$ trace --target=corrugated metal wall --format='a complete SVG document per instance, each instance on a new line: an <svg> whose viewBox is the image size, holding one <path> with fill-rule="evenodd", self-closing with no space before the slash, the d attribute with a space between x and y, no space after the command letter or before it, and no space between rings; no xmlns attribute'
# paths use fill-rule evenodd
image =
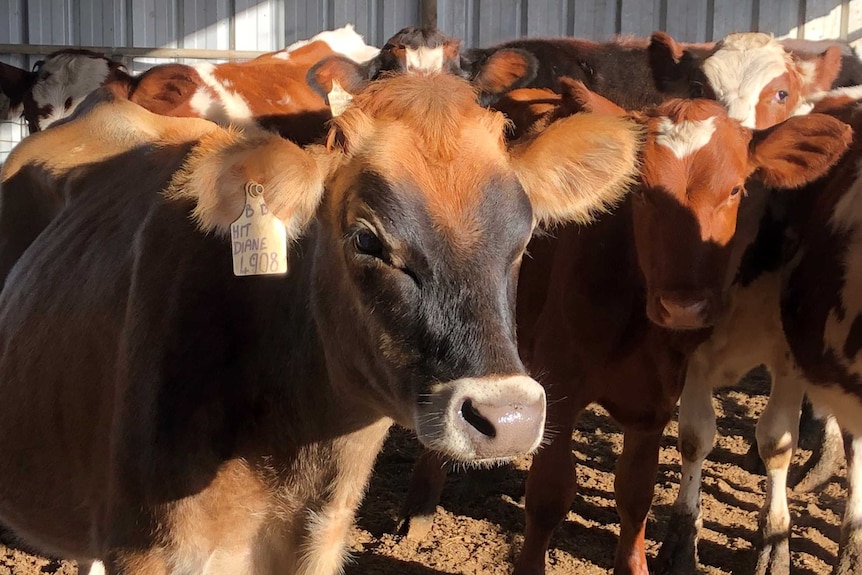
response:
<svg viewBox="0 0 862 575"><path fill-rule="evenodd" d="M125 47L158 47L272 51L325 30L352 23L368 42L378 45L403 26L419 23L421 11L434 3L417 0L0 0L0 43L94 46ZM842 37L854 41L862 39L862 0L436 0L437 26L451 35L463 38L467 46L485 45L520 36L568 35L601 40L618 33L643 36L657 29L665 30L681 41L714 41L733 31L761 30L784 36L816 39ZM19 123L1 122L0 127L0 162L25 132ZM0 55L1 61L29 68L39 57ZM136 72L162 60L138 58L130 66Z"/></svg>

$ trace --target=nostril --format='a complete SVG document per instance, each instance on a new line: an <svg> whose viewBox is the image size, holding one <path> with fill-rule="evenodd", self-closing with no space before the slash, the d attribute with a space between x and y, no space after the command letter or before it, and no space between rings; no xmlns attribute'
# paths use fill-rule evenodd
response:
<svg viewBox="0 0 862 575"><path fill-rule="evenodd" d="M474 406L471 399L466 399L462 405L460 411L463 418L472 426L485 436L493 439L496 435L496 430L492 423L485 418L481 414Z"/></svg>

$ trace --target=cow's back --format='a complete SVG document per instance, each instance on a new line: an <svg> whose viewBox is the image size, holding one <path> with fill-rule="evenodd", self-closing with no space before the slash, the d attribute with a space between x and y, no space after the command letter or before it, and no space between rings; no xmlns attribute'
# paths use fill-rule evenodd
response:
<svg viewBox="0 0 862 575"><path fill-rule="evenodd" d="M68 548L55 550L74 557L85 553L109 489L109 441L113 415L113 384L126 312L135 234L152 206L160 199L160 191L185 155L185 149L143 147L99 165L85 166L66 175L68 187L80 190L24 254L8 276L7 287L0 296L0 404L11 407L0 421L0 450L9 464L0 487L0 519L9 518L26 537L28 530L48 535L51 540L68 542ZM126 180L131 165L136 166L134 183ZM38 544L48 543L40 538L31 539Z"/></svg>

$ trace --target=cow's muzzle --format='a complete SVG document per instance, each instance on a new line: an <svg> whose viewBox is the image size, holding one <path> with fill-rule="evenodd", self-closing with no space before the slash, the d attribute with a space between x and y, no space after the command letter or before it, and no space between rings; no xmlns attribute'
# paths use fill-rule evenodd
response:
<svg viewBox="0 0 862 575"><path fill-rule="evenodd" d="M667 292L655 295L648 307L648 315L653 322L663 327L682 330L702 329L713 325L716 310L719 306L719 302L707 292Z"/></svg>
<svg viewBox="0 0 862 575"><path fill-rule="evenodd" d="M465 378L437 385L418 407L416 419L417 436L425 445L457 460L474 461L506 459L531 452L537 448L543 436L545 417L545 391L537 381L523 375L505 377Z"/></svg>

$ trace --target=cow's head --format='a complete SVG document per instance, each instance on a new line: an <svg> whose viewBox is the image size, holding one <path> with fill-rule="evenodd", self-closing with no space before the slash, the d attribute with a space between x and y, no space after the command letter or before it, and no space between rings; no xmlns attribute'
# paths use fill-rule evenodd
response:
<svg viewBox="0 0 862 575"><path fill-rule="evenodd" d="M49 55L34 66L35 80L24 99L24 116L32 133L45 129L55 122L70 115L86 96L102 85L111 74L125 75L122 64L111 60L99 54L85 50L67 49Z"/></svg>
<svg viewBox="0 0 862 575"><path fill-rule="evenodd" d="M331 80L336 77L347 79L352 85L345 87L351 92L359 92L370 82L386 74L418 72L423 73L442 72L468 79L476 89L478 102L484 106L491 104L504 94L527 84L535 78L538 68L536 57L524 50L512 49L472 50L465 54L460 52L460 40L449 37L435 28L422 28L410 26L403 29L390 38L375 58L361 65L359 74L354 73L355 63L344 57L334 57L323 60L309 71L307 81L311 87L324 96L331 90Z"/></svg>
<svg viewBox="0 0 862 575"><path fill-rule="evenodd" d="M242 182L252 177L267 189L267 204L286 222L290 239L298 237L311 219L313 247L304 253L313 266L312 307L335 380L352 382L351 401L369 402L381 413L415 430L423 444L459 460L495 460L534 450L541 440L545 409L543 388L526 374L516 349L514 305L519 264L535 226L590 218L591 214L617 201L632 179L640 137L640 127L626 119L586 114L562 120L528 143L511 150L504 144L505 117L478 106L471 84L452 75L395 75L371 83L334 122L325 145L304 150L270 135L260 145L225 144L226 153L205 155L207 169L188 169L174 188L184 195L199 190L196 214L205 227L226 230L243 206ZM309 181L324 180L323 192ZM341 85L350 86L350 78L339 78ZM319 168L309 167L313 156Z"/></svg>
<svg viewBox="0 0 862 575"><path fill-rule="evenodd" d="M746 201L746 181L753 181L771 189L786 189L799 187L823 175L845 151L851 139L851 127L831 117L817 114L792 118L767 130L755 131L742 127L717 101L702 100L671 100L647 112L633 116L646 127L646 141L643 148L640 179L632 200L633 227L638 261L645 281L647 315L655 324L676 329L694 329L712 326L721 311L725 290L735 272L729 269L740 204ZM612 110L613 104L577 85L572 88L581 91L580 101L589 109ZM626 114L618 107L615 113Z"/></svg>
<svg viewBox="0 0 862 575"><path fill-rule="evenodd" d="M715 45L714 49L701 61L685 51L666 34L658 32L652 36L649 50L654 71L661 70L661 74L668 82L689 83L694 87L700 88L704 97L714 97L728 109L730 117L739 120L744 127L761 129L778 123L793 115L807 112L806 99L813 94L830 88L841 69L841 47L832 45L819 55L803 56L789 53L784 46L767 33L737 33L729 35ZM698 68L706 82L705 86L696 76Z"/></svg>

